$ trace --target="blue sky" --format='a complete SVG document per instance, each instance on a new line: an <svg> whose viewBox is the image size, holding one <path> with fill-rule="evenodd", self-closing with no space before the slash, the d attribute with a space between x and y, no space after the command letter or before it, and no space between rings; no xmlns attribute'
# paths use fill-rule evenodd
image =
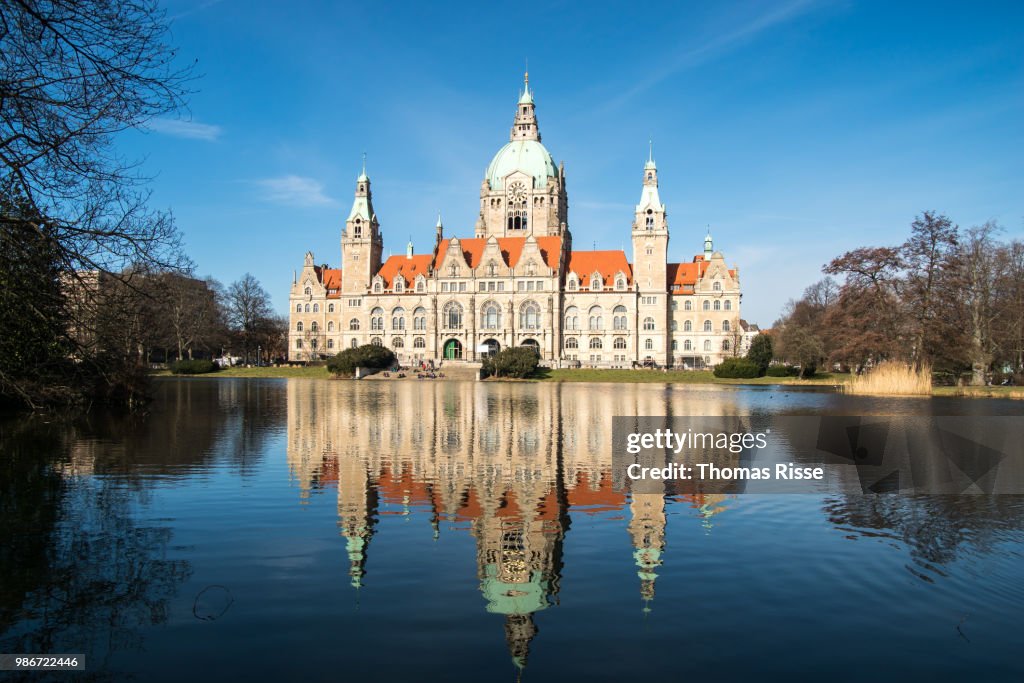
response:
<svg viewBox="0 0 1024 683"><path fill-rule="evenodd" d="M626 248L649 138L653 138L663 200L669 211L671 260L690 260L701 248L706 225L729 262L740 266L744 318L770 326L787 300L819 277L822 264L850 247L902 242L915 215L928 208L946 213L963 227L995 219L1015 238L1024 228L1024 3L847 2L655 3L373 3L169 0L165 3L182 60L197 59L200 76L183 120L158 120L148 132L127 134L120 142L128 156L144 156L158 206L173 209L198 272L228 283L249 271L261 281L284 313L292 274L309 248L319 261L339 265L339 238L365 150L387 251L401 253L411 236L417 252L430 251L438 209L449 235L472 236L484 168L508 136L525 61L529 66L544 144L566 166L570 225L577 248Z"/></svg>

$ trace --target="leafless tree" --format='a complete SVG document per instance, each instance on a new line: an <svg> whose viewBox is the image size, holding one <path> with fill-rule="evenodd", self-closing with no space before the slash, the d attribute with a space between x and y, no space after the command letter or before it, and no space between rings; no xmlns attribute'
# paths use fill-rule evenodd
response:
<svg viewBox="0 0 1024 683"><path fill-rule="evenodd" d="M243 348L245 363L249 362L249 353L259 342L260 330L272 316L269 295L256 278L247 272L243 277L231 284L225 293L224 308L228 325L237 336Z"/></svg>

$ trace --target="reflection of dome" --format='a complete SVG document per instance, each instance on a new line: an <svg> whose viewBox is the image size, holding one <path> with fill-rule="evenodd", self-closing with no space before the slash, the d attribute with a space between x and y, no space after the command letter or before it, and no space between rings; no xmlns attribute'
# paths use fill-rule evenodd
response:
<svg viewBox="0 0 1024 683"><path fill-rule="evenodd" d="M540 572L530 572L530 581L522 583L513 583L501 580L499 576L499 569L494 563L485 567L485 576L481 583L481 591L488 602L486 609L492 613L524 615L545 609L549 604L548 596L551 591L550 583L543 579Z"/></svg>
<svg viewBox="0 0 1024 683"><path fill-rule="evenodd" d="M485 176L489 182L492 189L503 189L505 177L516 171L520 171L534 178L534 186L545 187L548 177L557 177L557 170L554 160L543 144L537 140L515 140L504 145L493 158L487 169Z"/></svg>

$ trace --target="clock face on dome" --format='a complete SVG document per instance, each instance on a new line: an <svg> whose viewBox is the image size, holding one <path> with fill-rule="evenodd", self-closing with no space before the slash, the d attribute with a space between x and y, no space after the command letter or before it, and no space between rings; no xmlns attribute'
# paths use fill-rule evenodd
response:
<svg viewBox="0 0 1024 683"><path fill-rule="evenodd" d="M513 182L508 189L509 202L525 202L526 198L526 187L520 182Z"/></svg>

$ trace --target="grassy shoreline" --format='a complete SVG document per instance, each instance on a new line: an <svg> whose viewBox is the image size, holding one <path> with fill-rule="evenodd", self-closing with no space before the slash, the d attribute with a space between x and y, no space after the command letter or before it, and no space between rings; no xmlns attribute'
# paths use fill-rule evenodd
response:
<svg viewBox="0 0 1024 683"><path fill-rule="evenodd" d="M823 373L806 380L793 377L763 377L751 379L716 379L710 371L677 371L576 369L551 369L541 371L536 378L515 381L526 382L621 383L651 383L709 385L818 387L837 389L849 381L850 375L845 373ZM331 379L326 367L285 366L280 367L232 367L213 373L201 375L173 375L167 370L153 371L153 377L260 378ZM985 386L981 387L934 387L932 395L943 397L988 398L1007 398L1024 400L1024 387ZM510 381L498 378L486 381Z"/></svg>

